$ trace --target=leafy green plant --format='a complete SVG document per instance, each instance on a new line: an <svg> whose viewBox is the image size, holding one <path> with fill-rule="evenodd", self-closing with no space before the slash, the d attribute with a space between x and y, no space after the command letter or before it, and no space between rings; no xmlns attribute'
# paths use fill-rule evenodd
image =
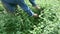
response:
<svg viewBox="0 0 60 34"><path fill-rule="evenodd" d="M18 13L20 13L20 15L16 16L18 15L14 16L7 13L0 13L0 34L60 34L60 3L59 5L60 1L56 0L39 0L41 1L36 0L37 4L41 6L39 7L42 7L43 8L44 6L44 11L43 9L44 13L40 13L39 16L40 18L37 19L29 16L25 13L22 9L18 8ZM29 0L26 0L26 3L28 3L28 5L34 12L38 13L40 11L38 10L37 10L33 8L31 8L33 7L29 5L32 5L27 1ZM2 5L0 9L1 11L0 12L3 12L4 9Z"/></svg>

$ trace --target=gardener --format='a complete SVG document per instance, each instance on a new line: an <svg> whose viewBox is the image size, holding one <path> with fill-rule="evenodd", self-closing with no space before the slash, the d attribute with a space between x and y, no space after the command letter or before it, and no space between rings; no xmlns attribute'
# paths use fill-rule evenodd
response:
<svg viewBox="0 0 60 34"><path fill-rule="evenodd" d="M29 10L31 9L25 4L24 0L2 0L2 2L4 6L7 11L13 14L15 13L15 10L18 4L25 12L27 12L30 16L37 17L39 16L35 13L31 11L33 10ZM32 5L37 7L36 4L33 3L35 3L34 0L29 0L32 4Z"/></svg>

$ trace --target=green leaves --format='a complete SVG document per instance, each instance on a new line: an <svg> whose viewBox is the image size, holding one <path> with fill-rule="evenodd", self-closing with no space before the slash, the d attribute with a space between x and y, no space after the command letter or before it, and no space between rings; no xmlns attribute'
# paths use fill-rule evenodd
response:
<svg viewBox="0 0 60 34"><path fill-rule="evenodd" d="M39 14L39 18L38 19L33 17L29 17L21 8L18 8L18 13L20 13L20 15L16 16L11 15L6 13L7 14L4 14L0 13L0 34L60 34L60 3L59 5L60 2L57 0L39 0L41 1L36 0L37 4L41 6L39 7L42 7L43 8L44 6L44 11L43 9L44 13L41 13ZM30 4L28 1L28 0L27 1L26 3L28 3L28 7L29 5L30 7L35 13L39 13L38 11L40 10L37 10L33 8L32 9L32 5L31 7ZM2 5L1 4L0 11L1 12L3 12L4 9Z"/></svg>

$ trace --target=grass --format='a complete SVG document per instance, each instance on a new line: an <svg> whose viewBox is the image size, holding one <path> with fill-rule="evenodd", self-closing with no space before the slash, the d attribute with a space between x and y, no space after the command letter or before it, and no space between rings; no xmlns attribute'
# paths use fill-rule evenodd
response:
<svg viewBox="0 0 60 34"><path fill-rule="evenodd" d="M18 8L20 13L22 13L18 16L13 16L6 13L7 14L1 13L0 16L0 34L10 34L8 33L13 34L60 34L60 0L36 0L36 2L40 7L44 7L46 9L42 10L45 12L40 14L40 18L38 19L32 18L34 17L29 17L23 10ZM38 11L32 7L30 3L27 1L29 0L24 1L29 4L26 4L35 12L38 13ZM4 10L0 11L1 12ZM3 9L2 7L1 9Z"/></svg>

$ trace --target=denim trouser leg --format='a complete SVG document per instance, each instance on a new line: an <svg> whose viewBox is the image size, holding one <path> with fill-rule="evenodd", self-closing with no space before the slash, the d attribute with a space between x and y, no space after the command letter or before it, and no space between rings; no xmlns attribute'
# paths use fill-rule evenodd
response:
<svg viewBox="0 0 60 34"><path fill-rule="evenodd" d="M36 6L35 0L29 0L32 5L32 6Z"/></svg>
<svg viewBox="0 0 60 34"><path fill-rule="evenodd" d="M31 9L30 11L30 8L25 4L24 0L19 0L18 5L25 11L31 16L33 16L34 12L33 13Z"/></svg>
<svg viewBox="0 0 60 34"><path fill-rule="evenodd" d="M8 12L14 13L17 5L16 4L12 4L14 5L8 3L4 1L2 1L2 3L4 7L7 11Z"/></svg>

